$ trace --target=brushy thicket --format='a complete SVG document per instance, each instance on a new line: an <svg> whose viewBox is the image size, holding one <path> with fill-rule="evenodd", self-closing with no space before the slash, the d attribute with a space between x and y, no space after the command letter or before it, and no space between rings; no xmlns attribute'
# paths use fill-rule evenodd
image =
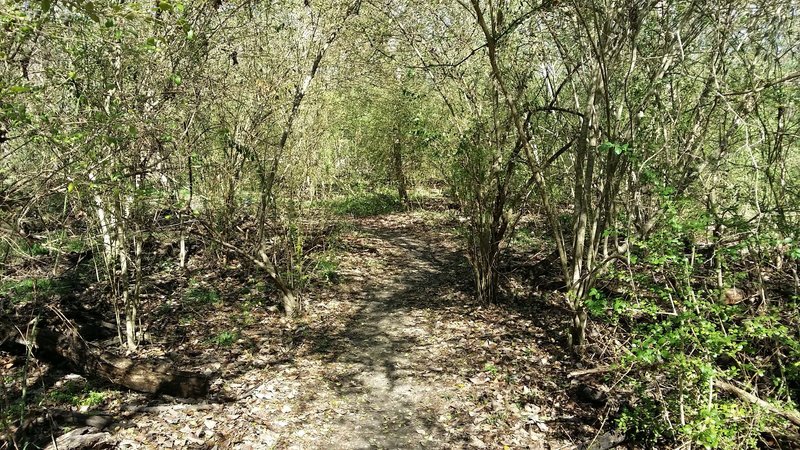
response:
<svg viewBox="0 0 800 450"><path fill-rule="evenodd" d="M795 246L777 246L774 237L745 232L735 243L716 245L701 237L707 237L710 221L690 208L675 208L675 202L668 201L668 218L649 239L638 243L627 256L627 264L619 264L603 276L606 289L593 289L587 302L587 309L613 342L604 361L616 366L615 374L607 379L628 396L617 419L617 426L642 444L657 447L669 447L692 443L708 448L738 449L755 447L767 436L787 425L786 420L719 388L714 383L734 380L750 389L757 387L762 398L788 411L797 410L800 393L800 295L788 269L800 262ZM736 288L719 290L714 268L723 268L725 281ZM788 252L776 253L775 248L790 248ZM775 259L782 260L782 270L778 270Z"/></svg>

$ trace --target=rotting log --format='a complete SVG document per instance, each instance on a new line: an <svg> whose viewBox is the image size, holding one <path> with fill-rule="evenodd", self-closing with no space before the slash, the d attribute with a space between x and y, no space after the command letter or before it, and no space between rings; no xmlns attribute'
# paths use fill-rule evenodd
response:
<svg viewBox="0 0 800 450"><path fill-rule="evenodd" d="M578 447L579 450L608 450L623 444L626 438L622 432L615 430L596 437L590 441Z"/></svg>
<svg viewBox="0 0 800 450"><path fill-rule="evenodd" d="M111 433L106 432L100 432L96 429L92 427L82 427L71 431L61 436L47 446L44 450L95 450L112 448L114 443Z"/></svg>
<svg viewBox="0 0 800 450"><path fill-rule="evenodd" d="M608 365L610 366L601 366L593 368L573 371L567 374L567 378L571 378L594 374L604 373L612 371L617 367Z"/></svg>
<svg viewBox="0 0 800 450"><path fill-rule="evenodd" d="M162 394L185 398L203 397L207 394L209 386L208 378L203 375L174 369L171 364L142 361L118 356L86 342L75 331L57 332L41 325L35 327L34 332L27 335L7 320L1 320L0 325L0 343L13 343L31 346L33 355L38 358L53 360L64 359L71 363L87 377L98 377L109 381L114 384L136 391L154 394Z"/></svg>
<svg viewBox="0 0 800 450"><path fill-rule="evenodd" d="M721 390L733 394L742 400L752 403L773 414L787 420L796 426L800 427L800 415L798 412L784 409L782 409L730 383L720 380L715 380L714 385Z"/></svg>

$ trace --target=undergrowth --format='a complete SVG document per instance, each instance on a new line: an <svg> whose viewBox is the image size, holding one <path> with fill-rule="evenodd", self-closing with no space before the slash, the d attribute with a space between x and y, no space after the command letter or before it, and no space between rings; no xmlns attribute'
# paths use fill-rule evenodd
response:
<svg viewBox="0 0 800 450"><path fill-rule="evenodd" d="M333 213L343 216L364 217L376 216L403 210L403 204L396 195L380 191L378 192L364 192L350 195L341 199L329 201L327 205Z"/></svg>

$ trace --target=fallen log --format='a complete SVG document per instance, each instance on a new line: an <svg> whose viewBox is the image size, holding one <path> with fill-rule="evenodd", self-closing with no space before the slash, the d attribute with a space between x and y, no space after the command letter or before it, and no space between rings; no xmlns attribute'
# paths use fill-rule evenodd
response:
<svg viewBox="0 0 800 450"><path fill-rule="evenodd" d="M579 450L608 450L616 447L622 444L626 438L624 434L619 431L614 430L599 436L596 436L593 440L578 447Z"/></svg>
<svg viewBox="0 0 800 450"><path fill-rule="evenodd" d="M728 382L715 379L714 384L721 390L735 395L742 400L752 403L769 412L785 419L792 423L796 426L800 427L800 414L794 411L782 409Z"/></svg>
<svg viewBox="0 0 800 450"><path fill-rule="evenodd" d="M136 391L155 394L162 394L185 398L203 397L208 393L209 381L204 375L176 370L168 363L156 363L121 357L86 342L74 331L74 326L65 332L58 332L40 325L33 330L32 336L27 335L11 323L5 320L0 322L0 343L9 342L30 346L35 357L53 360L66 359L87 377L100 377L114 384Z"/></svg>
<svg viewBox="0 0 800 450"><path fill-rule="evenodd" d="M791 449L800 449L800 434L788 432L775 432L768 430L761 433L761 441L765 444L766 448Z"/></svg>
<svg viewBox="0 0 800 450"><path fill-rule="evenodd" d="M143 406L123 405L121 409L126 412L133 413L145 412L146 413L159 413L167 411L195 411L214 410L221 406L217 404L171 404L167 405Z"/></svg>
<svg viewBox="0 0 800 450"><path fill-rule="evenodd" d="M573 371L567 374L567 378L571 378L594 374L610 372L616 369L616 366L602 366L593 368Z"/></svg>
<svg viewBox="0 0 800 450"><path fill-rule="evenodd" d="M113 444L112 434L105 432L100 432L96 429L92 427L83 427L71 431L61 436L47 446L44 450L95 450L111 448Z"/></svg>
<svg viewBox="0 0 800 450"><path fill-rule="evenodd" d="M102 413L91 413L87 414L73 411L58 409L51 409L47 412L47 416L51 419L53 423L63 424L67 424L71 426L88 427L92 427L100 431L104 430L116 420L112 416Z"/></svg>

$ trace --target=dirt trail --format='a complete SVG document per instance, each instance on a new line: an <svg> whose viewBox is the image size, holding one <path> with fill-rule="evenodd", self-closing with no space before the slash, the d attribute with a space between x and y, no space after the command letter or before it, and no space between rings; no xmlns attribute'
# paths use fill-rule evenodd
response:
<svg viewBox="0 0 800 450"><path fill-rule="evenodd" d="M456 389L458 374L433 364L443 356L434 354L442 336L437 334L437 317L434 307L441 290L464 283L465 263L449 235L432 231L423 235L398 225L389 218L366 221L348 238L351 251L339 267L343 291L331 307L348 315L345 321L335 323L308 339L301 354L295 361L298 376L292 387L299 401L282 406L282 410L297 410L306 418L292 425L290 435L280 440L291 448L332 448L355 449L382 448L435 448L454 445L453 436L448 436L439 423L448 421L458 394Z"/></svg>
<svg viewBox="0 0 800 450"><path fill-rule="evenodd" d="M139 413L129 418L129 426L114 433L120 448L354 449L425 448L490 448L513 449L574 448L576 443L595 433L596 412L572 401L565 373L576 368L553 335L562 320L549 304L532 302L521 308L510 306L478 308L471 299L471 275L461 247L449 228L419 212L398 214L358 220L343 238L345 250L340 258L336 282L310 293L311 313L299 324L269 314L242 331L240 341L229 349L206 349L200 357L219 376L212 389L219 394L217 403L195 410L191 408Z"/></svg>

